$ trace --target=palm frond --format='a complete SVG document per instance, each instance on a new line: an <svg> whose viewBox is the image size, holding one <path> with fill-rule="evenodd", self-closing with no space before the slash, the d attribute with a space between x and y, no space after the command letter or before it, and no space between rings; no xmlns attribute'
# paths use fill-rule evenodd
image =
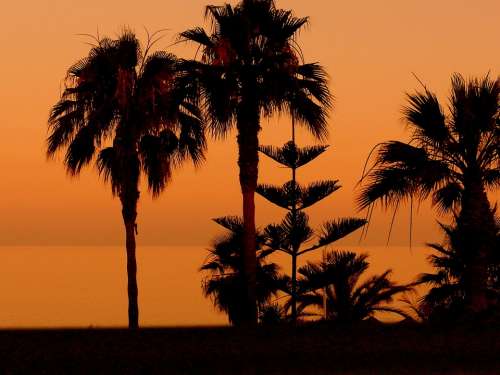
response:
<svg viewBox="0 0 500 375"><path fill-rule="evenodd" d="M195 27L195 28L185 31L179 34L179 39L182 41L188 41L197 43L205 47L212 48L214 45L213 41L203 28L199 27Z"/></svg>
<svg viewBox="0 0 500 375"><path fill-rule="evenodd" d="M65 164L69 173L75 175L79 173L83 167L91 162L94 156L96 150L95 145L95 134L92 128L84 127L78 131L70 144L67 148L65 159Z"/></svg>
<svg viewBox="0 0 500 375"><path fill-rule="evenodd" d="M227 217L222 217L213 219L213 221L230 231L236 233L241 231L243 226L243 222L241 218L236 216L225 216Z"/></svg>
<svg viewBox="0 0 500 375"><path fill-rule="evenodd" d="M445 213L450 211L458 207L461 201L462 196L463 192L463 187L459 183L455 182L451 182L434 191L432 199L433 204L438 207L440 211Z"/></svg>
<svg viewBox="0 0 500 375"><path fill-rule="evenodd" d="M328 121L327 112L323 106L312 100L310 96L303 92L295 92L289 100L289 110L293 117L297 120L298 124L304 127L314 136L319 140L324 142L328 137Z"/></svg>
<svg viewBox="0 0 500 375"><path fill-rule="evenodd" d="M492 189L490 190L498 189L500 186L500 166L496 167L498 168L492 168L486 169L483 173L483 180L487 188ZM500 141L497 146L497 150L500 149ZM498 155L497 158L500 159L500 155Z"/></svg>
<svg viewBox="0 0 500 375"><path fill-rule="evenodd" d="M413 129L418 138L426 142L430 141L437 146L445 145L443 144L452 140L451 135L446 123L446 118L436 95L428 91L424 93L407 94L408 106L404 107L403 112L406 121Z"/></svg>
<svg viewBox="0 0 500 375"><path fill-rule="evenodd" d="M238 217L230 216L213 220L231 232L217 237L209 250L209 255L200 269L204 274L202 287L204 296L210 298L217 309L227 314L230 322L236 325L240 320L243 312L241 308L244 300L244 291L243 250L242 220ZM262 233L257 233L256 249L257 253L256 286L257 301L260 308L269 303L272 297L277 295L281 284L278 264L267 262L267 257L272 253L263 247L264 237Z"/></svg>
<svg viewBox="0 0 500 375"><path fill-rule="evenodd" d="M141 164L148 180L148 186L154 197L158 196L166 186L172 175L172 161L174 154L178 148L179 141L175 133L168 131L164 131L159 135L146 135L141 138L139 145L139 153L142 162Z"/></svg>
<svg viewBox="0 0 500 375"><path fill-rule="evenodd" d="M85 112L82 108L78 108L78 103L73 100L63 99L54 106L50 115L49 122L50 135L47 140L47 155L50 156L54 155L58 150L68 145L72 141L75 134L80 128L84 121Z"/></svg>
<svg viewBox="0 0 500 375"><path fill-rule="evenodd" d="M97 157L96 164L99 174L103 177L105 182L111 182L112 189L113 195L118 195L119 191L119 187L123 181L120 181L117 158L115 150L113 147L107 147L100 151Z"/></svg>

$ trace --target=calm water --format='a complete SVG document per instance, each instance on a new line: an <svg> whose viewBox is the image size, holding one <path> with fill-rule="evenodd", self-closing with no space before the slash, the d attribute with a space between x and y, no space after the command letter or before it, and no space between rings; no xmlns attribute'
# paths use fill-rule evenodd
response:
<svg viewBox="0 0 500 375"><path fill-rule="evenodd" d="M123 247L0 247L0 327L52 327L125 326L127 322L126 267ZM217 325L226 323L225 316L214 311L210 301L203 298L200 291L201 279L197 270L206 256L206 249L200 247L138 247L138 275L141 324L145 326L170 326ZM411 281L417 273L430 270L425 260L426 251L417 247L411 252L407 247L356 248L356 251L369 252L372 266L369 273L380 272L388 268L394 269L394 278L401 282ZM278 256L273 259L288 269L287 259ZM310 257L314 259L322 255L317 254Z"/></svg>

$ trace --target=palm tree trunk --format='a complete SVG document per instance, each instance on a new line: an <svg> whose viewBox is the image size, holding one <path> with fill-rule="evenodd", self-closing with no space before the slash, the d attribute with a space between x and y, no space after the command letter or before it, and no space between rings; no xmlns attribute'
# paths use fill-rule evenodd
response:
<svg viewBox="0 0 500 375"><path fill-rule="evenodd" d="M488 308L487 288L488 274L488 257L494 246L496 235L496 231L494 213L490 206L488 198L484 188L480 183L470 183L465 185L461 211L457 219L458 239L458 248L462 253L463 258L465 261L465 268L462 283L463 281L465 296L465 306L467 311L474 314L483 311Z"/></svg>
<svg viewBox="0 0 500 375"><path fill-rule="evenodd" d="M128 319L129 329L137 329L139 325L138 290L137 281L136 243L136 228L137 204L139 196L139 192L135 188L135 193L131 192L125 193L121 195L122 207L122 214L125 226L126 236L127 275L128 285Z"/></svg>
<svg viewBox="0 0 500 375"><path fill-rule="evenodd" d="M245 305L243 309L242 325L249 326L256 326L258 318L256 288L256 237L255 214L255 191L257 186L258 172L258 151L259 143L258 139L259 123L259 114L257 109L241 110L238 116L238 135L239 157L238 163L240 170L240 184L243 197L243 225L244 229L243 238L243 263L245 282Z"/></svg>

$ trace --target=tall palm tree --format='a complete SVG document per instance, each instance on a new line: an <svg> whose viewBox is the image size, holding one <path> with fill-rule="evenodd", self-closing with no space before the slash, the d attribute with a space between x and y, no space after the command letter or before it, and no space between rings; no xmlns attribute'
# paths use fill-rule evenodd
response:
<svg viewBox="0 0 500 375"><path fill-rule="evenodd" d="M366 254L358 255L352 252L335 251L327 254L324 261L317 263L310 263L299 269L300 279L299 309L301 313L305 308L313 306L322 310L324 298L326 292L326 318L341 323L348 323L361 321L373 316L377 312L389 312L398 314L406 317L405 312L390 305L396 295L411 290L410 286L397 285L388 278L392 271L388 270L380 275L373 276L360 283L361 277L369 267Z"/></svg>
<svg viewBox="0 0 500 375"><path fill-rule="evenodd" d="M214 221L229 231L229 233L217 238L209 250L209 255L200 270L206 273L203 284L203 292L206 297L210 297L217 309L227 314L230 324L239 325L245 316L244 307L244 296L240 293L244 282L242 250L243 244L243 224L241 219L236 217L222 217ZM265 249L265 235L258 232L256 237L257 269L256 276L257 284L256 293L259 312L269 303L271 297L278 293L279 283L278 266L274 263L269 263L266 259L274 251Z"/></svg>
<svg viewBox="0 0 500 375"><path fill-rule="evenodd" d="M486 260L492 251L499 251L495 244L495 223L494 212L487 197L487 190L492 191L500 186L500 79L493 80L488 76L481 79L465 79L457 73L451 79L452 86L448 114L443 108L435 94L428 90L408 95L408 105L403 112L412 133L411 141L407 143L392 141L381 144L372 167L363 178L365 185L359 197L359 207L364 208L376 203L386 206L397 206L406 200L432 198L432 203L442 213L452 212L456 218L458 235L457 248L465 263L464 277L467 311L474 313L487 309L486 287L487 283L487 269Z"/></svg>
<svg viewBox="0 0 500 375"><path fill-rule="evenodd" d="M141 172L147 176L148 185L154 197L161 193L172 176L172 169L188 158L198 163L202 160L205 146L204 131L196 99L189 85L183 82L183 75L178 69L178 61L175 56L162 52L148 53L154 41L150 37L144 51L135 35L129 31L125 31L115 40L106 38L98 40L86 57L79 61L68 70L65 89L60 99L52 109L49 120L49 136L47 142L47 153L50 157L62 149L66 150L64 162L70 175L76 175L85 166L95 160L99 171L111 184L113 195L118 196L122 205L122 214L125 225L128 285L128 315L130 328L137 328L139 319L136 257L137 207Z"/></svg>
<svg viewBox="0 0 500 375"><path fill-rule="evenodd" d="M236 127L239 152L240 183L243 197L244 249L246 283L245 324L256 324L257 316L255 293L255 274L256 266L255 243L255 208L254 199L258 176L258 156L260 123L262 117L285 111L289 112L318 138L325 138L327 134L327 111L331 102L325 70L318 64L301 64L298 57L301 53L296 41L297 32L308 22L308 18L297 18L288 10L277 9L273 0L241 0L237 5L207 6L205 13L213 25L209 31L199 27L180 33L181 40L195 42L201 51L201 61L185 61L193 80L199 84L208 118L213 134L217 136L226 136L232 128Z"/></svg>

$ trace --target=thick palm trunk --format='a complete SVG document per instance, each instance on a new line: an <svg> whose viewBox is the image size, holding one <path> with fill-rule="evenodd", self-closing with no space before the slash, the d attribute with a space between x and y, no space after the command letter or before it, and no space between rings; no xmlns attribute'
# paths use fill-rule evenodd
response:
<svg viewBox="0 0 500 375"><path fill-rule="evenodd" d="M256 268L256 237L255 214L255 191L257 186L258 172L258 150L259 144L258 140L259 122L259 117L257 109L249 109L241 111L238 117L238 140L239 152L240 184L243 197L243 225L244 229L243 238L243 268L245 280L245 305L243 309L242 325L249 326L253 326L257 324Z"/></svg>
<svg viewBox="0 0 500 375"><path fill-rule="evenodd" d="M483 186L479 183L470 183L465 186L462 202L462 208L457 220L458 238L458 248L462 253L465 264L464 274L462 279L465 295L465 305L468 312L474 314L483 311L488 308L487 288L488 276L488 258L494 246L495 240L495 219L489 203L488 198Z"/></svg>
<svg viewBox="0 0 500 375"><path fill-rule="evenodd" d="M122 214L125 226L126 236L127 275L128 285L128 313L129 329L137 329L139 325L138 288L137 281L136 243L136 227L137 205L139 194L137 189L132 189L136 191L127 192L121 195L122 207Z"/></svg>

